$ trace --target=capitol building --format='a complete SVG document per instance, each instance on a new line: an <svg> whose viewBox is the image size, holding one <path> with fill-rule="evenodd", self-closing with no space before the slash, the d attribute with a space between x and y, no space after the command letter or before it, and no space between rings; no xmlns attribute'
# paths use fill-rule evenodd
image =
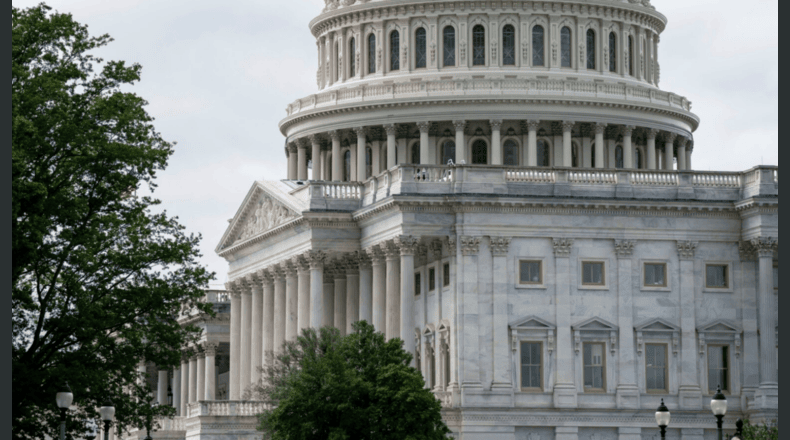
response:
<svg viewBox="0 0 790 440"><path fill-rule="evenodd" d="M204 327L203 344L174 371L157 371L156 366L143 364L161 401L170 387L179 416L165 422L155 438L252 440L261 438L255 415L264 408L249 391L276 350L306 327L334 326L346 334L356 320L368 320L388 338L400 338L441 405L443 418L455 438L466 440L643 440L660 438L653 414L662 399L673 414L666 436L674 440L713 440L717 432L709 401L720 385L729 405L723 428L731 433L738 417L772 421L778 417L778 168L764 165L739 172L698 171L693 167L695 146L693 133L701 122L687 98L660 88L660 36L668 21L648 0L465 1L431 0L327 0L325 8L308 24L317 44L316 93L293 100L280 124L288 166L286 179L253 182L215 251L229 262L229 280L224 289L206 291L206 300L216 304L215 319L184 311L181 320Z"/></svg>

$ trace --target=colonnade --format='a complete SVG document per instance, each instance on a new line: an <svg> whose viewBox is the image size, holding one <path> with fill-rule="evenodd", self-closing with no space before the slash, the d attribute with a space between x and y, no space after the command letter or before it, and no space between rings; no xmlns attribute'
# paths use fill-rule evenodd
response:
<svg viewBox="0 0 790 440"><path fill-rule="evenodd" d="M547 166L665 170L674 170L677 159L677 170L690 170L693 145L689 138L677 134L652 128L594 122L580 123L568 120L556 121L527 120L523 121L493 119L469 121L461 120L432 122L422 121L409 124L391 124L330 131L299 138L287 145L288 180L308 180L308 157L312 162L311 180L362 181L400 163L412 163L426 165L446 164L447 158L458 164L464 163L526 167ZM478 139L484 141L484 153L480 155L475 151ZM452 153L448 154L445 149L448 142L452 143ZM545 153L539 149L548 148Z"/></svg>

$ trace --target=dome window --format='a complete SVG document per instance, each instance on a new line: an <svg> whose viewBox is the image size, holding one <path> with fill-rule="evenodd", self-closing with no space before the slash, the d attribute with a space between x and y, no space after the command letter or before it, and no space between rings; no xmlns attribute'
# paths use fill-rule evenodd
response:
<svg viewBox="0 0 790 440"><path fill-rule="evenodd" d="M544 66L544 28L539 25L535 25L532 30L532 66Z"/></svg>
<svg viewBox="0 0 790 440"><path fill-rule="evenodd" d="M593 29L588 29L586 35L586 65L587 69L596 69L596 48L595 33Z"/></svg>
<svg viewBox="0 0 790 440"><path fill-rule="evenodd" d="M616 44L616 36L614 32L610 32L609 37L609 72L616 72L616 61L617 57Z"/></svg>
<svg viewBox="0 0 790 440"><path fill-rule="evenodd" d="M399 70L399 33L396 29L390 33L390 61L391 65L390 70L392 71Z"/></svg>
<svg viewBox="0 0 790 440"><path fill-rule="evenodd" d="M368 38L368 73L372 74L376 72L376 41L375 34L371 33Z"/></svg>
<svg viewBox="0 0 790 440"><path fill-rule="evenodd" d="M415 63L415 68L425 68L427 63L426 44L426 29L421 27L416 30L415 37L416 45L415 56L416 56Z"/></svg>
<svg viewBox="0 0 790 440"><path fill-rule="evenodd" d="M561 61L561 67L572 67L571 60L571 31L569 27L566 26L561 29L560 37L561 43L560 53Z"/></svg>
<svg viewBox="0 0 790 440"><path fill-rule="evenodd" d="M355 44L355 40L352 36L349 43L349 54L348 59L349 57L350 66L349 77L355 77L355 67L356 69L355 60L356 49Z"/></svg>
<svg viewBox="0 0 790 440"><path fill-rule="evenodd" d="M502 45L502 61L503 65L515 65L515 28L511 25L507 25L503 27L502 36L503 40Z"/></svg>
<svg viewBox="0 0 790 440"><path fill-rule="evenodd" d="M450 160L455 160L455 142L447 140L442 145L442 160L441 165L447 165Z"/></svg>
<svg viewBox="0 0 790 440"><path fill-rule="evenodd" d="M445 66L455 66L455 29L451 26L446 26L443 31L443 55L444 53L443 64Z"/></svg>
<svg viewBox="0 0 790 440"><path fill-rule="evenodd" d="M473 29L473 65L476 66L481 65L479 66L485 65L485 28L481 25L476 25Z"/></svg>
<svg viewBox="0 0 790 440"><path fill-rule="evenodd" d="M476 140L472 147L472 164L488 164L488 147L485 141L481 140Z"/></svg>
<svg viewBox="0 0 790 440"><path fill-rule="evenodd" d="M504 144L504 158L503 164L510 166L518 166L518 146L517 142L511 139L507 139Z"/></svg>

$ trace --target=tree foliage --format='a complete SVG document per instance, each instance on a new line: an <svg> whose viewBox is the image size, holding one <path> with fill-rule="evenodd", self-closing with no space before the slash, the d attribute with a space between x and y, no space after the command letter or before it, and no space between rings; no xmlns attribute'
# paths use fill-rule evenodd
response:
<svg viewBox="0 0 790 440"><path fill-rule="evenodd" d="M83 434L86 417L97 418L97 409L108 395L115 401L117 427L141 426L149 410L138 397L149 391L138 383L135 365L143 358L167 369L179 363L181 346L198 335L197 327L182 328L175 319L184 304L212 314L210 304L201 303L202 289L213 276L197 263L199 236L186 235L181 225L165 213L150 212L157 199L135 195L143 184L153 189L156 171L164 169L174 147L156 132L141 97L121 90L140 79L141 66L117 61L105 62L89 53L113 41L108 35L90 36L86 26L75 22L69 14L56 13L43 4L27 9L12 9L12 437L22 439L56 437L58 426L55 394L66 379L74 392L76 409L68 413L67 436ZM172 414L172 409L164 406L155 409L158 414Z"/></svg>
<svg viewBox="0 0 790 440"><path fill-rule="evenodd" d="M778 427L775 423L769 424L761 424L755 425L751 424L749 420L745 418L742 433L742 440L778 440Z"/></svg>
<svg viewBox="0 0 790 440"><path fill-rule="evenodd" d="M403 342L397 338L388 341L367 322L361 321L354 324L352 333L342 338L336 328L304 329L296 341L286 342L272 364L263 369L264 375L256 390L257 398L272 404L272 409L259 416L259 430L265 431L273 439L307 440L312 439L398 439L446 439L449 430L441 419L441 404L430 391L424 388L424 380L417 370L409 366L412 356L402 349Z"/></svg>

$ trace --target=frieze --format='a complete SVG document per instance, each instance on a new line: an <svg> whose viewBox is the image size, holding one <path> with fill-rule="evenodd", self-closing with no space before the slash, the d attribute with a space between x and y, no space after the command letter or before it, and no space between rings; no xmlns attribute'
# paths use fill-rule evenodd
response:
<svg viewBox="0 0 790 440"><path fill-rule="evenodd" d="M265 193L262 193L253 205L254 209L248 208L245 220L233 244L237 244L253 236L282 225L295 218L297 214Z"/></svg>

